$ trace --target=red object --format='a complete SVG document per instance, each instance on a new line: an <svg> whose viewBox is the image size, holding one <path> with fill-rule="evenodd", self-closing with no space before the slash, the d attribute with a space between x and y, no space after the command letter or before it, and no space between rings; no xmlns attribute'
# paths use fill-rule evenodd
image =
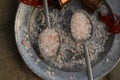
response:
<svg viewBox="0 0 120 80"><path fill-rule="evenodd" d="M104 23L106 24L106 28L109 33L114 34L119 34L120 32L120 16L116 15L117 14L104 15L105 16L101 15L101 12L99 15L99 19Z"/></svg>
<svg viewBox="0 0 120 80"><path fill-rule="evenodd" d="M31 5L31 6L39 8L43 7L43 0L21 0L19 1L27 5ZM49 6L53 4L53 0L48 0L48 4Z"/></svg>

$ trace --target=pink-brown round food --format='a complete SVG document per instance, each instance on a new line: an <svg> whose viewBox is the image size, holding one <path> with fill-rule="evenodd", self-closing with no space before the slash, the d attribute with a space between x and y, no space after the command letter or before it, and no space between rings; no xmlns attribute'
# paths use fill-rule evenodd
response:
<svg viewBox="0 0 120 80"><path fill-rule="evenodd" d="M47 28L40 34L38 42L39 44L39 46L43 56L46 57L51 57L56 55L57 50L59 46L59 41L60 41L59 37L59 33L52 29Z"/></svg>
<svg viewBox="0 0 120 80"><path fill-rule="evenodd" d="M74 38L78 40L86 39L90 37L91 35L90 36L92 25L91 27L90 21L87 16L87 15L82 12L82 11L78 11L74 13L71 20L71 31Z"/></svg>

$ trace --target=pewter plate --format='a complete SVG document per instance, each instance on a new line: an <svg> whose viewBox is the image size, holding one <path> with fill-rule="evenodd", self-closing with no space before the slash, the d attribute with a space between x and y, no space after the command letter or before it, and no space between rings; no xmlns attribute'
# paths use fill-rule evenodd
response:
<svg viewBox="0 0 120 80"><path fill-rule="evenodd" d="M34 38L32 41L30 34L30 31L32 27L30 26L34 25L30 23L35 22L35 19L34 19L37 15L39 12L40 14L39 10L33 7L26 5L25 5L21 3L19 6L16 17L15 28L15 32L16 42L20 53L22 57L30 69L40 77L44 78L42 79L53 80L88 80L86 70L84 69L78 69L81 67L75 68L74 66L71 72L70 69L65 68L60 69L50 65L45 62L39 55L40 52L39 51L37 47L34 43L35 41L37 44L37 40L36 42ZM99 79L99 78L104 76L113 69L118 62L119 62L120 54L120 34L116 35L110 35L105 45L105 50L98 58L96 62L96 63L93 64L93 72L94 78L95 80ZM120 7L116 5L120 2L119 0L116 1L116 2L112 0L107 0L107 2L112 11L113 12L119 15L120 10L119 9ZM36 29L37 32L40 29ZM38 36L36 33L36 37Z"/></svg>

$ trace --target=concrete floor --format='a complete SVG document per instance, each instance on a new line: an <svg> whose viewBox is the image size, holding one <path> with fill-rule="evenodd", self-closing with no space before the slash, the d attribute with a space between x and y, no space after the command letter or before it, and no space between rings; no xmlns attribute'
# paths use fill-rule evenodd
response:
<svg viewBox="0 0 120 80"><path fill-rule="evenodd" d="M17 5L18 1L16 0L0 0L0 9L1 7L0 12L0 80L42 80L42 79L38 77L33 73L28 68L23 61L20 56L16 46L14 34L14 20L17 7ZM120 75L119 77L120 71L120 62L113 71L112 71L106 76L102 79L100 80L120 80Z"/></svg>

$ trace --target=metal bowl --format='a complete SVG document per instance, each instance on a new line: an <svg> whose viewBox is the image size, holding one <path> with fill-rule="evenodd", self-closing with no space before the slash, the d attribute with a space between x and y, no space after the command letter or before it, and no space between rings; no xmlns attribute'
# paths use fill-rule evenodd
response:
<svg viewBox="0 0 120 80"><path fill-rule="evenodd" d="M16 17L15 26L15 32L16 42L20 53L22 57L30 69L36 74L44 79L51 80L71 80L69 79L76 80L88 80L86 70L71 71L65 72L67 71L57 69L48 65L45 61L42 60L43 57L38 57L40 56L36 53L39 53L38 49L37 51L37 46L32 43L31 41L30 34L29 32L32 25L31 23L30 25L30 20L33 21L31 17L32 17L36 16L33 14L37 14L37 9L36 9L33 7L20 3L17 13ZM99 78L104 76L114 68L119 61L120 59L120 34L116 35L111 35L105 46L107 46L105 52L100 55L99 60L93 66L93 72L94 78L95 80L99 79ZM115 5L116 4L120 2L119 0L115 1L111 0L107 0L108 5L110 5L111 11L115 13L120 14L119 11L119 6ZM38 36L37 34L36 36ZM32 41L34 41L33 39Z"/></svg>

